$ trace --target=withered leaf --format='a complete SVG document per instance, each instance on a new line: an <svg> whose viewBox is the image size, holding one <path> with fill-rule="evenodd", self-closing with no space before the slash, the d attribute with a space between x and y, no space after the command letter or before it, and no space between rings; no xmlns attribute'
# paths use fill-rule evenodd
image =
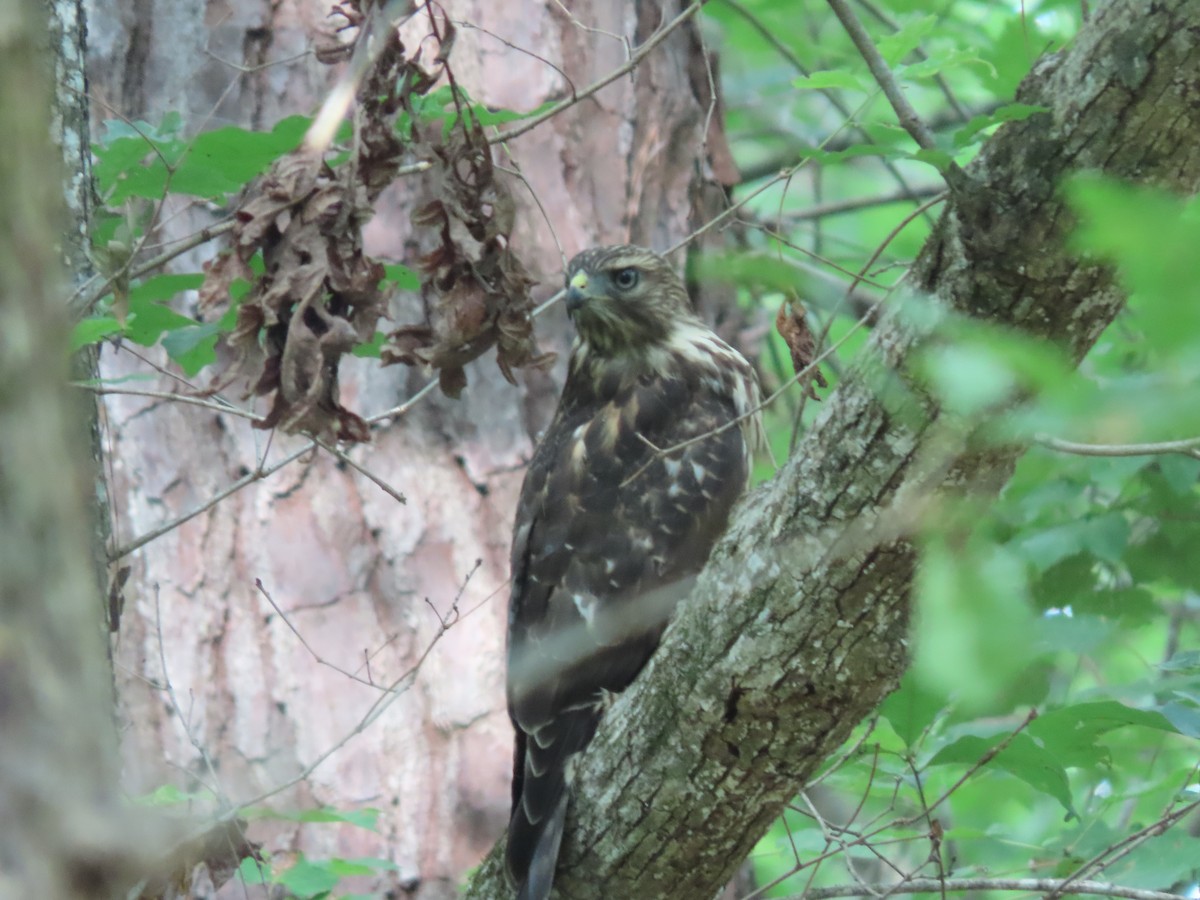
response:
<svg viewBox="0 0 1200 900"><path fill-rule="evenodd" d="M338 402L338 369L341 357L374 335L378 319L386 313L387 296L380 290L384 268L363 253L361 227L373 214L372 206L380 191L392 181L406 149L394 126L394 115L405 106L415 84L432 84L434 79L406 56L398 34L392 29L364 75L359 90L353 163L332 170L320 153L302 147L278 159L259 179L235 212L231 247L208 266L200 300L205 310L229 302L231 282L242 277L252 284L239 309L235 328L226 340L239 356L229 380L242 375L252 385L247 394L273 395L269 414L256 425L353 441L369 440L368 423ZM360 3L347 0L334 9L352 26L363 26ZM248 261L261 252L264 272L255 276ZM341 56L330 47L329 59Z"/></svg>
<svg viewBox="0 0 1200 900"><path fill-rule="evenodd" d="M465 365L496 345L497 364L505 378L514 382L513 369L531 365L546 365L553 357L539 352L534 338L528 289L533 282L508 243L515 220L515 204L506 186L497 180L488 145L479 124L473 121L455 130L442 142L440 132L420 144L432 165L426 180L432 196L412 214L413 224L437 232L439 243L419 259L426 310L426 322L403 327L389 334L389 347L381 353L385 364L399 363L428 365L439 371L439 384L446 395L458 396L466 383Z"/></svg>
<svg viewBox="0 0 1200 900"><path fill-rule="evenodd" d="M794 370L798 374L812 366L807 381L803 381L805 394L815 400L819 400L814 385L827 388L828 384L818 365L813 365L816 355L816 341L807 323L804 308L799 303L793 304L786 300L781 305L776 317L776 329L784 340L789 349Z"/></svg>
<svg viewBox="0 0 1200 900"><path fill-rule="evenodd" d="M249 858L263 863L262 844L247 838L247 822L243 819L233 819L216 823L206 831L174 846L167 855L151 863L138 893L142 897L191 896L192 873L201 865L207 868L213 885L219 888L233 878L243 860Z"/></svg>

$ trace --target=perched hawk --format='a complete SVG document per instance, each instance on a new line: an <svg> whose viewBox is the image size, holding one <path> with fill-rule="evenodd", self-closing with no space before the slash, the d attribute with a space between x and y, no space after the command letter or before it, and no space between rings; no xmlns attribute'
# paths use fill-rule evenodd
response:
<svg viewBox="0 0 1200 900"><path fill-rule="evenodd" d="M507 865L522 900L543 900L550 892L564 824L570 761L591 741L608 695L626 689L653 653L676 603L686 593L727 523L731 509L746 486L753 452L762 442L757 380L749 363L698 319L681 280L664 258L637 246L612 246L581 252L568 266L566 307L578 331L559 407L530 464L520 495L511 557L512 587L509 612L507 701L516 732L512 815L508 832Z"/></svg>

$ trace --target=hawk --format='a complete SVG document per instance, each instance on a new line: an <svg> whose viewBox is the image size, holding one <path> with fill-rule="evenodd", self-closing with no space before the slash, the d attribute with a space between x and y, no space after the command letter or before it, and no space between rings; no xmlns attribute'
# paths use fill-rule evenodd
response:
<svg viewBox="0 0 1200 900"><path fill-rule="evenodd" d="M706 561L748 479L752 455L763 443L759 388L752 366L694 315L684 284L666 260L645 248L623 245L592 249L575 256L566 270L566 307L577 333L559 406L530 463L520 495L511 556L512 578L508 631L507 702L516 733L511 815L505 861L521 900L544 900L550 892L565 820L571 763L591 740L608 697L627 688L651 656L676 604Z"/></svg>

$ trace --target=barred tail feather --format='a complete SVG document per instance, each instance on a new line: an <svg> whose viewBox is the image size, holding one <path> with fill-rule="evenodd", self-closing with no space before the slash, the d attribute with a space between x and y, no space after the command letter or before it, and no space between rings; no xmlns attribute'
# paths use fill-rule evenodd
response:
<svg viewBox="0 0 1200 900"><path fill-rule="evenodd" d="M523 880L518 886L517 900L547 900L552 887L563 833L568 802L568 795L564 790L557 804L548 817L533 828L529 837L534 837L535 841ZM510 828L510 847L515 836ZM519 809L515 815L523 815Z"/></svg>
<svg viewBox="0 0 1200 900"><path fill-rule="evenodd" d="M514 806L509 826L506 859L509 875L517 886L519 900L545 900L549 895L558 858L570 796L568 785L575 758L591 739L599 720L599 711L594 703L584 703L564 710L527 734L519 728L514 763Z"/></svg>

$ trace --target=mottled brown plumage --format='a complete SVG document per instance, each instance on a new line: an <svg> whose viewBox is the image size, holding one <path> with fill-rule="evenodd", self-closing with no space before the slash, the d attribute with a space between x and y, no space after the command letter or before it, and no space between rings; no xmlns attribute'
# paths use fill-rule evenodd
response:
<svg viewBox="0 0 1200 900"><path fill-rule="evenodd" d="M514 533L508 648L508 706L516 731L512 813L506 859L522 900L541 900L550 893L567 806L570 764L594 734L606 696L626 689L654 651L674 607L704 564L747 480L753 451L761 442L757 382L749 363L695 317L683 283L664 258L639 247L619 246L587 250L569 263L567 307L578 332L559 409L533 457L522 489Z"/></svg>

